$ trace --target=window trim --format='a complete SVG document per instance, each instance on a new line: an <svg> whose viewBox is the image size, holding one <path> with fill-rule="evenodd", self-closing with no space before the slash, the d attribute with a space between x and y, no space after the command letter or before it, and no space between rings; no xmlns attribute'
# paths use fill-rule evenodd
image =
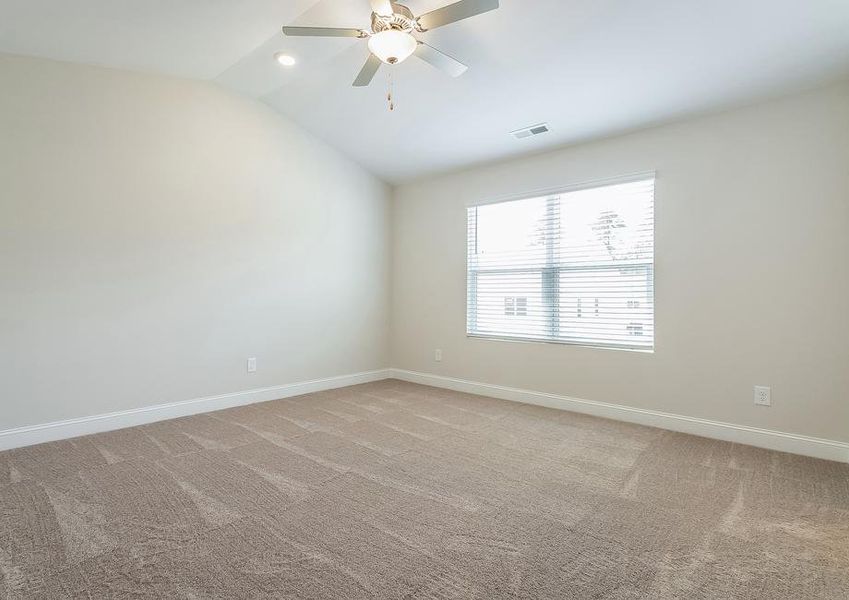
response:
<svg viewBox="0 0 849 600"><path fill-rule="evenodd" d="M466 339L489 341L506 342L512 342L524 344L549 344L559 346L566 346L576 348L583 348L595 350L603 350L633 352L643 354L654 354L656 350L656 345L652 348L607 344L594 344L584 341L579 341L557 340L542 338L529 338L514 336L501 336L493 334L479 334L466 332Z"/></svg>
<svg viewBox="0 0 849 600"><path fill-rule="evenodd" d="M579 338L558 337L557 339L501 335L471 332L472 324L476 322L474 316L477 312L470 307L469 299L472 295L472 287L477 288L477 277L472 275L468 267L468 238L465 245L466 261L465 311L466 315L465 322L466 338L470 339L520 343L551 344L562 346L581 347L596 350L607 350L633 352L643 354L654 354L658 345L658 336L656 302L656 256L657 252L656 217L657 170L652 170L612 177L585 181L556 187L514 194L466 203L464 208L466 212L472 208L549 196L557 196L574 192L608 186L644 181L650 179L654 180L654 209L652 221L652 241L653 245L652 260L650 265L652 281L651 289L653 312L653 339L651 348L607 342L595 344ZM546 269L542 268L543 276Z"/></svg>
<svg viewBox="0 0 849 600"><path fill-rule="evenodd" d="M638 182L649 179L658 179L657 170L636 172L623 175L577 182L560 186L514 193L496 197L489 197L465 203L465 208L472 208L478 206L483 206L552 195L559 195L606 186Z"/></svg>

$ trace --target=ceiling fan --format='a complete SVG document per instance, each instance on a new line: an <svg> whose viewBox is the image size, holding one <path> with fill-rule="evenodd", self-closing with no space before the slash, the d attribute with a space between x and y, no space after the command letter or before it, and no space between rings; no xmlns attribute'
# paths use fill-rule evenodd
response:
<svg viewBox="0 0 849 600"><path fill-rule="evenodd" d="M412 33L421 33L499 8L499 0L462 0L417 17L405 6L389 0L370 0L372 9L371 31L351 28L283 27L283 34L291 36L348 37L367 39L371 54L353 84L357 87L368 86L383 63L395 65L414 55L455 78L465 72L469 67L414 37Z"/></svg>

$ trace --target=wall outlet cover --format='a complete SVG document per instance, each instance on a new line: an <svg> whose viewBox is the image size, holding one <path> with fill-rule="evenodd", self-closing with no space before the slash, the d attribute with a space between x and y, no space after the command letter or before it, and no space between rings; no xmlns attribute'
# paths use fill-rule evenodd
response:
<svg viewBox="0 0 849 600"><path fill-rule="evenodd" d="M754 386L754 404L760 406L771 406L771 388L764 386Z"/></svg>

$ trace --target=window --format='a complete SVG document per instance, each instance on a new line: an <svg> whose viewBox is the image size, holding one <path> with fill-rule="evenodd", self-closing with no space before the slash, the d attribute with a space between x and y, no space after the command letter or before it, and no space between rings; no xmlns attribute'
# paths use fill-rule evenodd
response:
<svg viewBox="0 0 849 600"><path fill-rule="evenodd" d="M473 336L546 341L605 347L652 350L654 345L654 176L632 181L507 202L470 207L468 211L468 279L467 332Z"/></svg>

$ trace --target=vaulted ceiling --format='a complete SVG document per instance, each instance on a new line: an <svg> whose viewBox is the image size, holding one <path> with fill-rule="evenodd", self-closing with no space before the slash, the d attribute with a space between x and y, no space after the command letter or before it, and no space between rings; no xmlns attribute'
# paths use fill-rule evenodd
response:
<svg viewBox="0 0 849 600"><path fill-rule="evenodd" d="M283 24L368 28L370 13L368 0L179 0L0 0L0 52L156 72L212 81L265 102L347 154L387 181L398 182L436 172L580 141L744 103L849 77L849 3L845 0L641 0L501 0L501 9L421 35L422 39L469 64L470 69L456 80L413 58L395 67L383 67L368 89L350 86L369 53L364 40L345 38L285 38L279 31ZM547 121L551 133L519 141L508 135L511 130ZM410 0L407 4L417 15L446 4L451 0ZM299 60L295 67L283 68L272 59L277 51L285 51ZM397 109L390 113L385 99L391 75Z"/></svg>

